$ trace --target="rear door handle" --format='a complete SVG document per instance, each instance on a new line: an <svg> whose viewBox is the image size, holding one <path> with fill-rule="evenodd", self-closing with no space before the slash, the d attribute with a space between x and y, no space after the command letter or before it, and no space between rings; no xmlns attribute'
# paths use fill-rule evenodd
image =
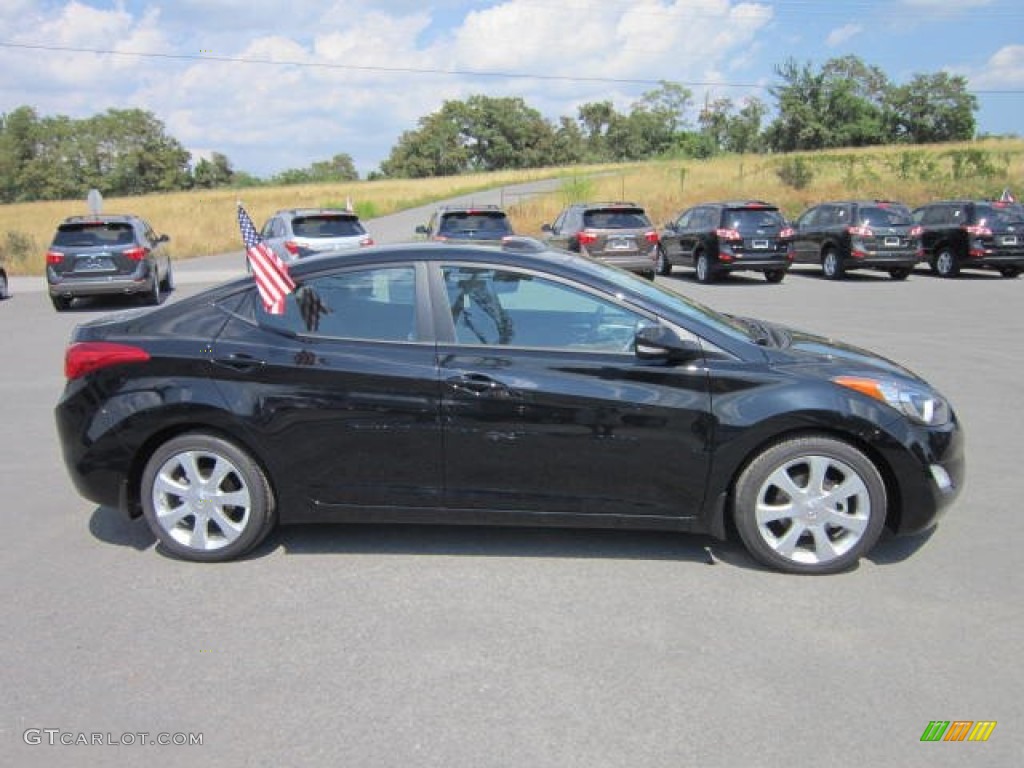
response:
<svg viewBox="0 0 1024 768"><path fill-rule="evenodd" d="M483 396L501 399L507 399L514 396L513 391L504 384L484 374L471 373L469 374L462 374L448 378L446 381L452 388L478 396Z"/></svg>
<svg viewBox="0 0 1024 768"><path fill-rule="evenodd" d="M241 353L236 353L227 357L215 358L214 362L218 365L232 369L241 372L249 372L258 369L264 365L265 361L247 354Z"/></svg>

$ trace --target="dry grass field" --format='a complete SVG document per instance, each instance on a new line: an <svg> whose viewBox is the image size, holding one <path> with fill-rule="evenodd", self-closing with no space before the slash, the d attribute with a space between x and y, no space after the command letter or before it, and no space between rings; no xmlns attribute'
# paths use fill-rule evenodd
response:
<svg viewBox="0 0 1024 768"><path fill-rule="evenodd" d="M554 176L564 177L562 193L521 201L508 207L515 229L524 234L538 234L543 223L552 221L565 202L584 199L633 200L645 206L656 224L661 225L680 209L702 201L753 198L774 202L791 217L817 201L855 197L896 199L913 206L929 200L956 196L995 197L1007 186L1019 195L1024 191L1024 139L992 139L968 143L905 147L881 147L784 155L725 156L708 160L676 159L624 165L557 168L417 180L362 181L336 184L206 190L105 200L105 212L132 212L147 218L157 231L170 235L175 259L241 249L235 218L235 202L241 198L258 226L278 208L308 206L343 206L349 198L362 218L370 218L475 190ZM0 205L0 251L11 274L42 274L45 251L57 223L65 216L87 213L85 200ZM797 167L811 178L800 190L782 182L778 170Z"/></svg>

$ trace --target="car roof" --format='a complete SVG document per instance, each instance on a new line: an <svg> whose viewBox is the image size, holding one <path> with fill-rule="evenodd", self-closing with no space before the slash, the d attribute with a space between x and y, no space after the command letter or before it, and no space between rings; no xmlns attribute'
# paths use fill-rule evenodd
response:
<svg viewBox="0 0 1024 768"><path fill-rule="evenodd" d="M358 215L354 211L338 208L292 208L290 209L282 209L275 212L274 216L282 215L301 216L329 215L336 216L348 216L358 218Z"/></svg>
<svg viewBox="0 0 1024 768"><path fill-rule="evenodd" d="M66 224L91 223L132 223L141 221L140 217L130 214L90 214L88 215L79 215L67 217L61 222L62 225Z"/></svg>
<svg viewBox="0 0 1024 768"><path fill-rule="evenodd" d="M643 209L643 206L634 202L626 201L606 201L602 202L587 202L575 203L569 206L577 208L630 208Z"/></svg>

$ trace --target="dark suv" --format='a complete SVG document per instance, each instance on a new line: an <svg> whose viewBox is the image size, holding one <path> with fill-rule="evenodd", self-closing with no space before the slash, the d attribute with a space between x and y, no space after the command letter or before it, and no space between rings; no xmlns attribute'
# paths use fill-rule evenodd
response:
<svg viewBox="0 0 1024 768"><path fill-rule="evenodd" d="M1006 278L1016 278L1024 268L1024 205L995 201L977 201L962 200L934 202L914 210L913 220L920 225L924 255L934 272L944 277L954 277L963 269L996 269Z"/></svg>
<svg viewBox="0 0 1024 768"><path fill-rule="evenodd" d="M261 235L266 243L286 262L322 252L357 248L374 244L372 237L367 233L356 213L344 209L322 208L318 209L288 209L278 211L269 218L261 230Z"/></svg>
<svg viewBox="0 0 1024 768"><path fill-rule="evenodd" d="M886 270L894 280L905 280L921 258L919 228L915 227L909 208L897 202L878 200L828 201L810 208L800 215L795 223L793 243L796 263L820 264L825 277L834 280L842 279L847 271L859 269Z"/></svg>
<svg viewBox="0 0 1024 768"><path fill-rule="evenodd" d="M478 244L491 244L500 245L504 238L514 234L507 215L500 207L493 205L472 205L468 206L442 206L434 212L427 224L417 226L416 234L425 235L428 239L455 243L464 242Z"/></svg>
<svg viewBox="0 0 1024 768"><path fill-rule="evenodd" d="M173 290L173 276L167 235L158 235L146 221L134 215L96 215L68 217L59 225L46 256L46 273L49 295L56 311L69 309L75 298L103 295L136 295L154 306L162 301L163 293Z"/></svg>
<svg viewBox="0 0 1024 768"><path fill-rule="evenodd" d="M544 239L551 246L580 253L653 279L657 251L658 233L641 206L630 202L608 202L604 203L576 203L565 208L552 224L543 224Z"/></svg>
<svg viewBox="0 0 1024 768"><path fill-rule="evenodd" d="M659 238L657 270L660 275L669 275L675 265L694 266L699 283L709 283L724 273L741 270L761 271L768 282L777 283L782 281L791 263L790 238L792 231L777 207L762 201L730 201L700 204L683 211L661 231Z"/></svg>

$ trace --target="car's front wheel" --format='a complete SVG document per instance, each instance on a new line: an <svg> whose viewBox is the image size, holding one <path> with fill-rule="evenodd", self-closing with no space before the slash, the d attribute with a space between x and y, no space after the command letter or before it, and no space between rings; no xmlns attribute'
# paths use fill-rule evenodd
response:
<svg viewBox="0 0 1024 768"><path fill-rule="evenodd" d="M0 271L0 300L4 300L10 297L9 285L7 277L4 272Z"/></svg>
<svg viewBox="0 0 1024 768"><path fill-rule="evenodd" d="M276 522L275 500L265 474L253 457L233 443L216 436L200 433L188 433L169 440L153 453L143 472L140 491L144 514L153 533L168 552L183 559L199 561L218 561L229 560L248 552L265 538Z"/></svg>
<svg viewBox="0 0 1024 768"><path fill-rule="evenodd" d="M814 574L834 573L850 567L875 544L884 526L887 505L885 486L878 469L866 455L850 444L830 437L801 437L781 441L763 450L744 469L735 486L733 514L738 533L751 555L763 564L786 572Z"/></svg>

